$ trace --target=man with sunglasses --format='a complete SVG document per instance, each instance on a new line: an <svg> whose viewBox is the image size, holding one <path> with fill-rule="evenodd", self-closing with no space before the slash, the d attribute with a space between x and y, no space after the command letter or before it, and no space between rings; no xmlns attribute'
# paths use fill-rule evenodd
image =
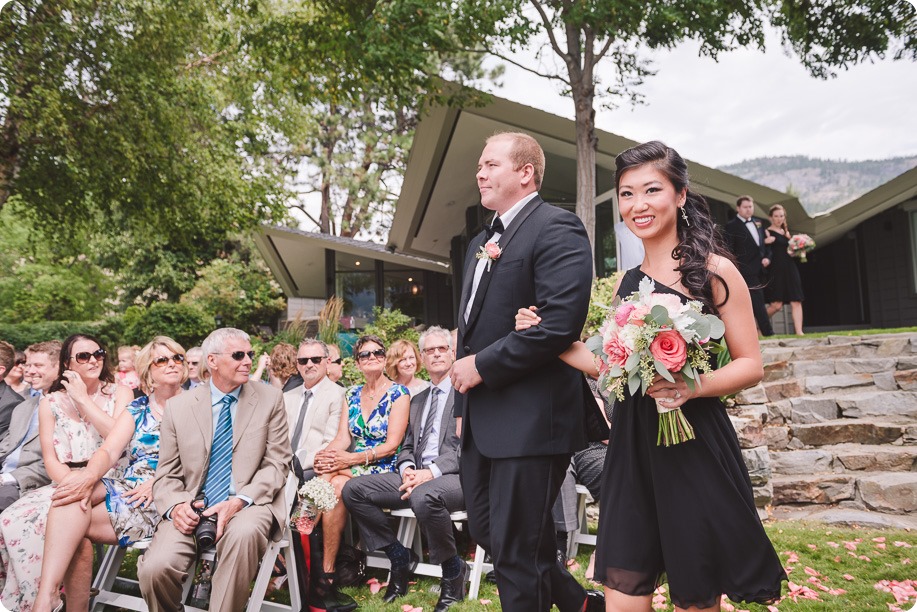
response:
<svg viewBox="0 0 917 612"><path fill-rule="evenodd" d="M7 374L14 366L15 352L15 348L10 344L4 341L0 341L0 436L4 435L9 427L10 421L14 407L23 402L24 398L9 386L4 380Z"/></svg>
<svg viewBox="0 0 917 612"><path fill-rule="evenodd" d="M215 516L217 562L212 581L211 610L242 610L260 561L271 537L278 540L288 519L284 493L291 457L289 432L282 394L273 386L249 381L253 354L248 334L238 329L223 328L212 332L202 344L203 358L211 375L210 382L170 399L165 406L161 428L160 456L153 490L155 506L164 513L148 550L138 564L138 576L143 596L150 610L181 610L182 584L198 552L194 535L200 521L200 509L205 517ZM206 502L197 501L202 493Z"/></svg>
<svg viewBox="0 0 917 612"><path fill-rule="evenodd" d="M342 356L339 348L335 343L328 346L329 351L327 371L328 378L333 382L340 385L339 382L343 376Z"/></svg>
<svg viewBox="0 0 917 612"><path fill-rule="evenodd" d="M203 383L200 376L200 363L202 356L202 351L200 346L194 346L186 352L186 360L188 364L188 380L181 386L185 390L193 389Z"/></svg>
<svg viewBox="0 0 917 612"><path fill-rule="evenodd" d="M6 509L24 493L50 482L44 464L38 432L38 408L40 400L59 376L59 357L61 345L57 340L30 345L26 350L26 372L35 395L14 407L7 433L0 438L0 512Z"/></svg>

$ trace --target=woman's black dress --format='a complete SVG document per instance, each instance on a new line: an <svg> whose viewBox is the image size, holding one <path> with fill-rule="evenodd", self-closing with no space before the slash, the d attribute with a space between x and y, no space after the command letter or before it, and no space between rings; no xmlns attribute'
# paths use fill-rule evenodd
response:
<svg viewBox="0 0 917 612"><path fill-rule="evenodd" d="M627 395L615 408L601 489L595 580L628 595L648 595L667 579L672 602L679 607L712 607L725 592L733 601L766 602L779 599L786 574L757 516L751 485L735 433L722 402L717 398L695 398L681 407L695 431L696 439L669 447L657 446L658 415L653 397ZM635 291L644 274L636 267L625 274L617 295L625 297ZM656 291L685 296L657 282Z"/></svg>
<svg viewBox="0 0 917 612"><path fill-rule="evenodd" d="M789 240L784 234L767 229L768 234L776 239L770 246L772 251L771 262L767 269L769 279L764 289L765 299L767 303L781 302L786 303L803 301L804 297L800 276L795 259L788 254L787 248L789 244Z"/></svg>

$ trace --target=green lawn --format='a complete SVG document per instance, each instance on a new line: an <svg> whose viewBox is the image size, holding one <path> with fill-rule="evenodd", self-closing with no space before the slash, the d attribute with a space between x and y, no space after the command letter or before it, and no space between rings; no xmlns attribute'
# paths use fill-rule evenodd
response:
<svg viewBox="0 0 917 612"><path fill-rule="evenodd" d="M777 522L766 525L766 529L785 567L790 569L789 580L794 586L793 590L785 586L783 600L776 605L777 610L810 611L848 610L856 612L870 610L890 612L896 603L895 594L878 589L876 585L886 581L888 588L900 594L912 593L909 603L899 602L898 609L910 610L917 598L917 535L906 531L832 527L813 523ZM359 602L363 612L400 612L406 604L430 612L437 601L438 580L422 578L413 585L409 595L395 603L386 605L381 602L382 592L372 594L367 586L344 589ZM495 586L484 582L478 600L465 602L452 608L455 612L501 610ZM583 584L588 584L584 574L592 547L580 547L581 553L572 569L574 574ZM766 605L735 605L735 611L763 612L768 610ZM272 594L270 600L289 601L285 588ZM370 570L370 575L382 582L386 579L386 572ZM125 562L122 574L126 576L132 573L133 563ZM656 607L660 610L673 610L667 600ZM728 611L730 603L722 608Z"/></svg>

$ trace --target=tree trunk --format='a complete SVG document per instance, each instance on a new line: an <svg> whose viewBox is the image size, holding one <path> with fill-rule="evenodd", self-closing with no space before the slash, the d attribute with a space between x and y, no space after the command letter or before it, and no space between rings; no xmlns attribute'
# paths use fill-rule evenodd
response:
<svg viewBox="0 0 917 612"><path fill-rule="evenodd" d="M20 152L18 122L12 110L8 109L4 122L0 129L0 211L11 195L13 183L19 174L20 163L19 150Z"/></svg>
<svg viewBox="0 0 917 612"><path fill-rule="evenodd" d="M595 129L594 103L591 84L585 84L585 87L574 84L572 88L575 108L575 128L577 159L577 180L576 213L585 226L593 254L595 253L595 232L596 158L597 140ZM584 92L587 87L590 91Z"/></svg>

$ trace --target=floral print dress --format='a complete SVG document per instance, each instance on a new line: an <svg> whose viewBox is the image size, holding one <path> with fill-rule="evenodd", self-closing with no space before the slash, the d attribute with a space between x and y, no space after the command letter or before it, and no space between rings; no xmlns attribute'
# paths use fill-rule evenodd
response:
<svg viewBox="0 0 917 612"><path fill-rule="evenodd" d="M37 593L41 571L47 518L56 484L52 483L25 494L0 515L0 601L6 609L27 612L32 609ZM55 451L59 460L65 463L85 462L101 446L103 438L88 422L77 420L67 414L66 410L74 411L71 398L64 392L56 392L48 395L48 403L55 420L52 438ZM107 414L113 415L115 405L114 398L109 395L103 409ZM123 468L120 463L107 474L117 474ZM115 387L111 385L109 393L113 393Z"/></svg>
<svg viewBox="0 0 917 612"><path fill-rule="evenodd" d="M135 432L128 447L129 464L120 478L103 478L102 482L106 489L106 506L119 546L126 547L135 542L152 536L161 516L151 502L147 507L134 506L124 498L125 494L154 476L158 462L160 442L160 422L152 413L148 397L144 396L133 401L127 408L135 423Z"/></svg>
<svg viewBox="0 0 917 612"><path fill-rule="evenodd" d="M387 440L389 416L392 406L397 399L404 395L411 395L405 386L398 384L393 384L384 393L370 415L368 419L364 419L361 409L361 395L363 386L359 385L349 389L346 394L346 400L348 408L348 422L350 433L354 442L353 452L361 452L382 444ZM397 452L391 456L368 465L356 465L351 467L351 471L354 476L383 473L394 471L397 458Z"/></svg>

